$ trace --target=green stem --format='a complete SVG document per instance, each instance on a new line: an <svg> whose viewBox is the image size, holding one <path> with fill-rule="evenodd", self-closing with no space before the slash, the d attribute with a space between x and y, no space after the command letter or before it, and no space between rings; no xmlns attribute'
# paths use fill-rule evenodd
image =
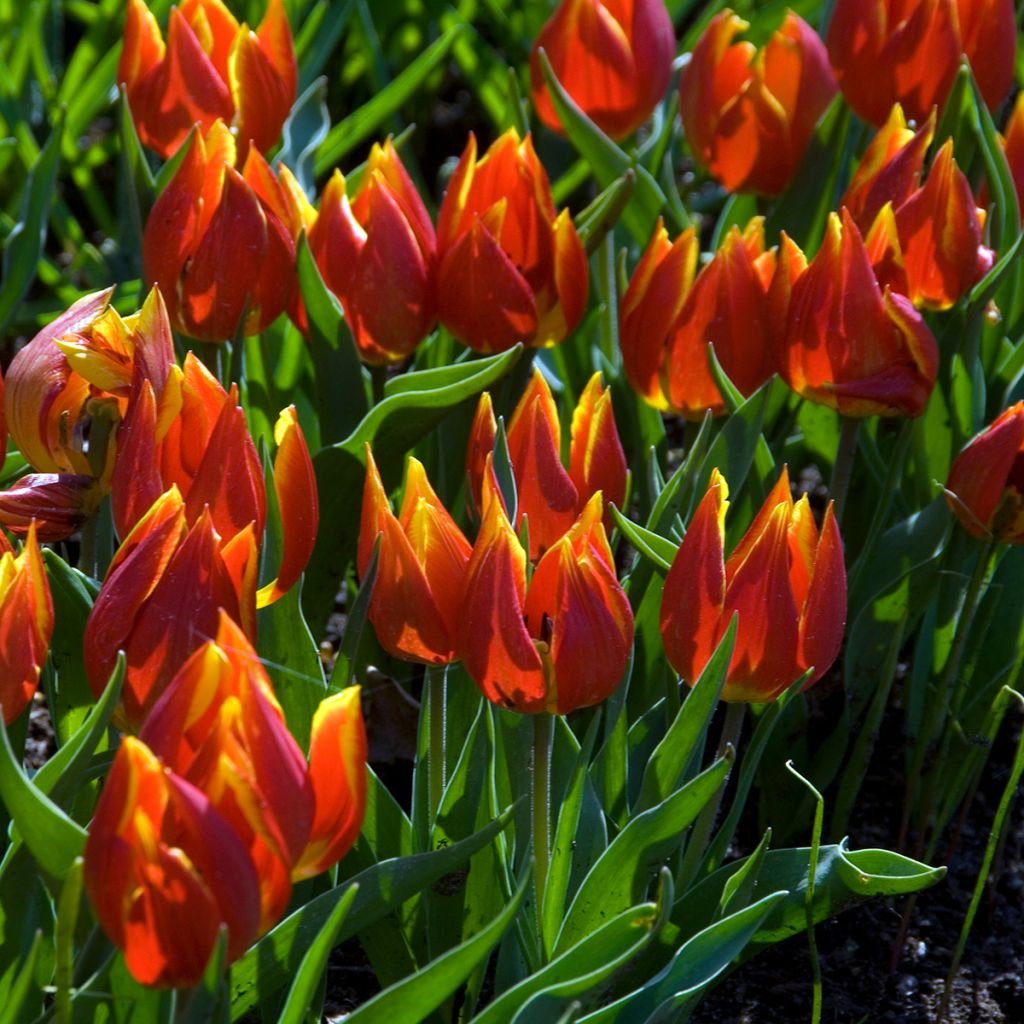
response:
<svg viewBox="0 0 1024 1024"><path fill-rule="evenodd" d="M962 957L984 890L995 855L1005 829L1008 814L1024 770L1024 731L1019 739L1010 776L1003 791L986 847L983 861L979 870L970 905L964 920L946 981L938 1016L938 1024L942 1024L947 1012L953 982L958 971ZM1011 694L1024 704L1024 696L1012 689Z"/></svg>
<svg viewBox="0 0 1024 1024"><path fill-rule="evenodd" d="M80 536L79 569L87 575L95 579L99 576L97 536L98 525L97 514L92 514L81 527Z"/></svg>
<svg viewBox="0 0 1024 1024"><path fill-rule="evenodd" d="M704 856L732 770L723 779L717 791L700 812L687 845L678 879L678 890L684 893L693 882ZM747 705L742 702L727 703L726 715L715 757L716 761L725 755L729 747L736 749L742 730Z"/></svg>
<svg viewBox="0 0 1024 1024"><path fill-rule="evenodd" d="M430 743L430 757L428 769L428 781L430 800L430 820L435 821L440 809L446 784L446 710L448 665L445 665L440 676L434 671L430 671L428 700Z"/></svg>
<svg viewBox="0 0 1024 1024"><path fill-rule="evenodd" d="M533 723L533 765L532 820L534 859L535 897L539 939L542 950L542 960L546 960L548 951L543 948L543 902L550 859L551 752L554 718L547 711L532 715Z"/></svg>
<svg viewBox="0 0 1024 1024"><path fill-rule="evenodd" d="M857 439L860 423L859 419L842 416L841 427L832 477L829 487L829 494L834 503L834 514L837 522L841 524L857 449Z"/></svg>

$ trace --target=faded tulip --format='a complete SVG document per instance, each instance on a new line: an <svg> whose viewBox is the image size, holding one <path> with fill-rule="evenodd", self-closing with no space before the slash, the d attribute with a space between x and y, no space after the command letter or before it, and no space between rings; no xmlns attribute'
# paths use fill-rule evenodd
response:
<svg viewBox="0 0 1024 1024"><path fill-rule="evenodd" d="M775 195L783 191L795 173L812 138L816 124L837 91L824 45L812 28L797 15L789 11L783 23L760 51L748 42L733 43L734 37L750 26L727 8L713 18L698 42L680 78L680 111L686 135L695 156L727 190Z"/></svg>
<svg viewBox="0 0 1024 1024"><path fill-rule="evenodd" d="M693 687L736 613L738 617L736 642L722 696L726 701L773 701L805 672L814 669L806 685L817 682L833 663L841 647L846 615L846 579L842 543L830 502L820 532L805 494L795 504L790 493L788 474L785 469L746 533L727 560L724 553L724 529L728 492L726 481L714 469L706 493L698 507L666 577L661 608L661 632L669 663Z"/></svg>
<svg viewBox="0 0 1024 1024"><path fill-rule="evenodd" d="M559 82L575 102L609 137L622 140L647 120L668 89L675 52L674 29L663 0L562 0L535 40L530 57L531 88L536 111L546 126L560 133L563 129L549 97L538 53L543 49Z"/></svg>
<svg viewBox="0 0 1024 1024"><path fill-rule="evenodd" d="M588 286L588 262L568 209L556 214L547 174L535 154L530 136L521 141L515 129L508 129L478 161L476 139L472 134L446 190L438 218L438 312L441 321L460 341L480 352L504 351L517 343L544 348L562 341L579 323L585 311Z"/></svg>

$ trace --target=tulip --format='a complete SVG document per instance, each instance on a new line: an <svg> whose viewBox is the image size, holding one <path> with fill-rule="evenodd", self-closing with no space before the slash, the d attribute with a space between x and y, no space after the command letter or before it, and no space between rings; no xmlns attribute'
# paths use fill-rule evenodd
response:
<svg viewBox="0 0 1024 1024"><path fill-rule="evenodd" d="M458 652L467 670L487 698L501 706L524 713L550 712L563 714L604 701L619 683L628 661L633 635L633 614L618 582L602 521L602 499L600 491L592 497L575 523L539 560L528 584L526 578L527 554L507 518L498 495L489 482L485 483L483 520L468 569L457 641Z"/></svg>
<svg viewBox="0 0 1024 1024"><path fill-rule="evenodd" d="M1003 145L1004 154L1013 178L1020 208L1024 211L1024 93L1020 93L1017 98L1007 125Z"/></svg>
<svg viewBox="0 0 1024 1024"><path fill-rule="evenodd" d="M991 538L1000 543L1024 544L1024 402L1018 402L1005 411L989 426L973 438L952 463L946 487L946 498L962 526L974 537Z"/></svg>
<svg viewBox="0 0 1024 1024"><path fill-rule="evenodd" d="M395 517L368 444L366 448L366 472L357 560L358 573L364 578L379 535L380 549L368 616L383 648L396 657L439 665L454 660L455 632L462 612L463 581L472 550L469 544L433 490L421 463L412 457L408 464L404 497L399 517Z"/></svg>
<svg viewBox="0 0 1024 1024"><path fill-rule="evenodd" d="M124 722L136 730L184 660L206 640L216 634L222 608L251 637L255 635L256 578L258 555L252 522L228 541L219 535L207 508L189 526L185 503L176 487L171 487L133 527L114 556L86 624L83 641L86 670L93 692L99 696L114 666L117 650L125 650L127 666L122 698Z"/></svg>
<svg viewBox="0 0 1024 1024"><path fill-rule="evenodd" d="M675 49L674 29L663 0L627 0L620 2L593 0L563 0L538 34L530 55L531 90L536 111L545 125L560 133L564 130L549 97L540 62L539 51L544 50L557 79L575 102L612 139L626 138L648 119L669 86Z"/></svg>
<svg viewBox="0 0 1024 1024"><path fill-rule="evenodd" d="M816 124L837 91L825 48L817 34L797 15L789 11L783 23L760 51L749 42L733 43L733 38L750 26L727 8L711 20L680 77L680 110L685 133L695 156L728 191L750 191L773 196L783 191L795 173L812 138Z"/></svg>
<svg viewBox="0 0 1024 1024"><path fill-rule="evenodd" d="M103 489L93 476L73 474L31 473L18 478L10 487L0 493L0 522L13 533L25 534L34 523L39 540L46 542L55 542L66 539L79 530L94 514L103 496Z"/></svg>
<svg viewBox="0 0 1024 1024"><path fill-rule="evenodd" d="M442 201L438 222L438 310L441 321L458 339L479 352L504 351L519 342L532 347L552 346L563 340L579 323L585 311L588 285L587 257L567 209L556 215L547 174L537 158L529 135L521 142L515 129L508 129L478 162L476 141L472 133Z"/></svg>
<svg viewBox="0 0 1024 1024"><path fill-rule="evenodd" d="M123 738L99 799L84 851L84 883L100 924L116 946L122 950L129 972L143 985L166 987L194 987L200 982L223 925L227 930L227 960L236 960L257 937L259 921L259 886L256 870L239 837L199 789L163 768L152 752L134 737Z"/></svg>
<svg viewBox="0 0 1024 1024"><path fill-rule="evenodd" d="M724 554L724 526L729 488L716 469L666 576L661 609L661 632L668 661L691 686L696 682L736 613L738 617L736 643L722 694L724 700L764 702L776 699L794 681L810 670L807 687L819 680L834 662L841 646L846 616L846 582L842 543L830 502L819 532L806 495L793 503L786 469L727 561Z"/></svg>
<svg viewBox="0 0 1024 1024"><path fill-rule="evenodd" d="M343 175L337 170L324 192L319 211L309 232L310 247L328 288L340 298L360 356L367 363L380 364L402 361L435 328L436 316L434 287L436 239L430 218L390 139L383 146L373 145L365 172L350 205Z"/></svg>
<svg viewBox="0 0 1024 1024"><path fill-rule="evenodd" d="M194 133L180 166L152 207L143 235L143 269L147 283L160 285L172 322L187 335L201 340L222 341L233 338L239 329L250 335L264 329L290 304L295 288L294 262L295 248L289 229L249 182L254 180L263 192L267 170L261 156L251 151L241 175L235 168L236 145L223 121L217 120L204 135Z"/></svg>
<svg viewBox="0 0 1024 1024"><path fill-rule="evenodd" d="M737 227L731 228L721 248L693 280L699 244L691 228L681 234L671 246L660 222L628 286L620 311L620 339L625 373L632 386L646 401L658 408L674 410L689 419L701 419L708 408L716 415L725 412L725 404L708 366L707 346L713 343L716 357L726 374L744 395L749 395L769 378L775 369L768 333L772 317L768 294L776 271L775 252L765 250L762 218L753 219L742 234Z"/></svg>
<svg viewBox="0 0 1024 1024"><path fill-rule="evenodd" d="M551 391L541 372L537 368L511 416L506 437L517 493L516 530L521 529L525 517L529 527L530 558L535 561L569 529L595 492L602 491L608 501L621 507L626 493L628 470L612 409L610 390L602 385L600 372L593 375L581 395L573 413L568 472L561 463L561 428ZM488 456L493 450L497 429L489 393L482 394L472 429L466 463L473 509L480 507ZM605 512L605 527L611 527L610 513Z"/></svg>
<svg viewBox="0 0 1024 1024"><path fill-rule="evenodd" d="M5 537L0 533L0 701L5 725L10 725L27 707L37 689L41 670L47 655L54 624L53 606L34 526L30 526L21 552L16 556Z"/></svg>
<svg viewBox="0 0 1024 1024"><path fill-rule="evenodd" d="M866 237L866 245L880 283L908 297L915 306L939 310L948 309L990 270L994 261L994 252L983 244L983 212L976 207L969 183L952 158L953 143L950 139L940 148L923 186L915 190L894 210L890 203L883 206Z"/></svg>
<svg viewBox="0 0 1024 1024"><path fill-rule="evenodd" d="M204 133L218 119L235 127L243 159L250 143L264 153L276 143L297 94L297 70L291 32L282 0L270 0L256 33L237 21L221 0L186 0L171 10L166 45L156 19L142 0L128 0L124 45L117 75L118 82L124 84L140 141L165 158L172 156L196 122Z"/></svg>
<svg viewBox="0 0 1024 1024"><path fill-rule="evenodd" d="M310 765L289 732L268 676L243 631L222 612L216 637L194 652L172 679L146 719L140 738L170 770L204 792L243 842L259 873L261 902L260 932L270 929L287 907L293 879L313 876L335 864L357 838L365 807L366 747L357 686L324 700L314 716Z"/></svg>
<svg viewBox="0 0 1024 1024"><path fill-rule="evenodd" d="M915 417L923 412L937 377L938 351L934 337L908 299L878 286L863 240L848 211L830 215L825 240L814 259L793 283L785 327L777 337L779 373L799 395L854 417L874 415Z"/></svg>
<svg viewBox="0 0 1024 1024"><path fill-rule="evenodd" d="M829 56L844 97L857 114L873 125L883 125L894 103L900 103L908 118L922 123L934 107L943 107L952 85L963 53L969 59L984 100L991 109L1001 102L1012 85L1016 42L1013 0L837 0L830 19L827 43Z"/></svg>

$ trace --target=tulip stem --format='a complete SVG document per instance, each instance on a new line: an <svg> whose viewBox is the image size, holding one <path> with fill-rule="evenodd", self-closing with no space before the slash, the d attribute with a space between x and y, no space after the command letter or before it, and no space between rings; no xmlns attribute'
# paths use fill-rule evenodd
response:
<svg viewBox="0 0 1024 1024"><path fill-rule="evenodd" d="M829 488L829 496L834 502L834 514L837 523L841 525L856 453L860 420L855 418L840 416L841 426L833 472Z"/></svg>
<svg viewBox="0 0 1024 1024"><path fill-rule="evenodd" d="M532 816L534 853L535 897L539 941L543 960L547 959L547 951L543 949L543 902L550 859L550 841L551 753L554 717L546 711L532 716L533 722L533 770Z"/></svg>
<svg viewBox="0 0 1024 1024"><path fill-rule="evenodd" d="M439 675L434 669L427 668L429 726L430 742L428 780L430 799L430 821L435 822L440 810L446 784L446 706L448 665L445 666Z"/></svg>

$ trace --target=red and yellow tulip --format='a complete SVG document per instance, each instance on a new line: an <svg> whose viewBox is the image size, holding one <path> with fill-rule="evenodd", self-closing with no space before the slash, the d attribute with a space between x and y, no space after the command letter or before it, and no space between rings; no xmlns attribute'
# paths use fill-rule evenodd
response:
<svg viewBox="0 0 1024 1024"><path fill-rule="evenodd" d="M559 343L579 324L585 310L588 287L588 262L568 209L556 214L548 178L534 151L530 136L521 141L515 129L508 129L478 161L476 139L472 134L446 190L438 218L438 312L441 321L460 341L480 352L504 351L517 343L539 348Z"/></svg>
<svg viewBox="0 0 1024 1024"><path fill-rule="evenodd" d="M680 111L685 132L694 155L727 190L776 195L784 190L798 167L818 122L837 90L824 44L811 27L792 11L760 51L749 42L732 42L750 26L727 8L714 17L698 42L680 78Z"/></svg>
<svg viewBox="0 0 1024 1024"><path fill-rule="evenodd" d="M204 134L193 134L182 162L150 211L143 237L143 267L146 281L161 288L172 322L190 337L208 341L230 341L240 329L247 335L261 331L289 306L295 291L295 247L289 222L283 221L275 209L291 209L282 184L279 202L271 203L263 198L270 190L266 179L274 177L257 150L250 150L241 174L236 169L236 144L224 121L216 120Z"/></svg>
<svg viewBox="0 0 1024 1024"><path fill-rule="evenodd" d="M830 504L819 532L806 494L795 504L790 493L788 474L785 469L748 530L727 560L724 553L724 526L729 488L716 469L680 546L665 581L661 610L661 631L668 661L690 686L694 684L722 638L734 614L738 616L736 643L722 695L726 701L772 701L809 669L814 670L806 685L818 681L836 659L842 642L846 613L846 582L842 543Z"/></svg>
<svg viewBox="0 0 1024 1024"><path fill-rule="evenodd" d="M663 0L563 0L542 28L532 48L530 62L532 98L539 117L552 130L562 132L561 124L550 99L539 60L539 51L543 49L560 84L589 118L612 139L621 139L631 134L648 119L668 88L675 51L674 29Z"/></svg>
<svg viewBox="0 0 1024 1024"><path fill-rule="evenodd" d="M297 94L297 70L291 31L282 0L268 0L265 16L255 32L239 22L221 0L186 0L171 9L166 44L156 19L143 0L128 0L124 44L116 80L124 85L141 142L166 158L174 153L197 122L204 133L218 118L234 128L243 159L250 144L264 153L276 143Z"/></svg>
<svg viewBox="0 0 1024 1024"><path fill-rule="evenodd" d="M512 527L489 475L485 475L483 520L468 569L457 639L458 655L486 697L500 706L525 713L565 713L601 702L613 691L623 675L632 645L634 615L619 584L602 522L603 501L599 491L591 498L576 521L540 558L529 581L526 577L527 555Z"/></svg>

